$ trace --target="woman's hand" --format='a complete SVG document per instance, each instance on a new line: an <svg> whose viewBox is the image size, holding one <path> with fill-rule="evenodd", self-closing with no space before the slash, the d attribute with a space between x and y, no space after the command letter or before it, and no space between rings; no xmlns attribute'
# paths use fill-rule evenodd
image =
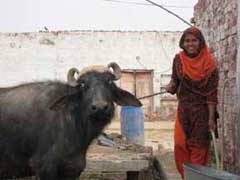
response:
<svg viewBox="0 0 240 180"><path fill-rule="evenodd" d="M214 132L216 128L215 119L215 104L208 104L209 114L209 119L208 123L209 127L209 131L213 130Z"/></svg>
<svg viewBox="0 0 240 180"><path fill-rule="evenodd" d="M170 83L164 86L163 87L164 90L169 93L173 94L175 92L176 86L173 80L172 80L169 82Z"/></svg>
<svg viewBox="0 0 240 180"><path fill-rule="evenodd" d="M210 118L208 123L209 127L209 131L212 131L210 130L215 131L216 127L216 125L214 119Z"/></svg>
<svg viewBox="0 0 240 180"><path fill-rule="evenodd" d="M172 84L170 83L164 86L163 87L163 88L166 92L171 93L172 88Z"/></svg>

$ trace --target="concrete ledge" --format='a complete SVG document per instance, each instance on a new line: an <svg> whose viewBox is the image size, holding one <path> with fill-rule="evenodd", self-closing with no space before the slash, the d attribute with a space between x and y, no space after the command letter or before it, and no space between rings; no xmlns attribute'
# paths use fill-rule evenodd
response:
<svg viewBox="0 0 240 180"><path fill-rule="evenodd" d="M150 160L127 160L129 161L124 160L116 161L107 160L105 161L89 160L88 159L87 164L85 171L109 171L107 172L116 171L126 171L124 172L131 171L141 171L148 168L150 166L149 161Z"/></svg>

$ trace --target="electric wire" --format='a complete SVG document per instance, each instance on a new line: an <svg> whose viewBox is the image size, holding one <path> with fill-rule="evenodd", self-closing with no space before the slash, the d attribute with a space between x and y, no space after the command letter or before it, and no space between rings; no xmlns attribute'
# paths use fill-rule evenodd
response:
<svg viewBox="0 0 240 180"><path fill-rule="evenodd" d="M139 5L150 6L154 6L156 5L144 3L132 2L125 1L119 0L103 0L106 1L118 3L127 4ZM183 6L169 5L162 5L163 7L178 8L193 8L189 6Z"/></svg>
<svg viewBox="0 0 240 180"><path fill-rule="evenodd" d="M193 26L191 24L181 17L175 13L169 10L161 5L158 4L154 2L149 0L144 0L164 10L176 17L182 21L186 24L190 26Z"/></svg>
<svg viewBox="0 0 240 180"><path fill-rule="evenodd" d="M190 26L192 26L192 24L187 21L172 11L171 11L163 6L164 5L161 5L149 0L144 0L146 1L150 3L150 4L158 7L162 9L168 13L174 16L179 19L184 23ZM106 0L104 1L113 2L119 2L117 3L121 2L128 3L132 3L130 2L123 1L117 0ZM142 4L141 2L140 4Z"/></svg>
<svg viewBox="0 0 240 180"><path fill-rule="evenodd" d="M177 6L173 6L161 5L149 0L144 0L146 1L150 3L150 4L143 3L131 2L124 1L118 0L103 0L105 1L119 3L131 4L140 5L152 6L156 6L166 11L179 19L186 24L190 26L192 26L191 24L181 17L175 13L167 9L166 7L183 8L190 8L192 7ZM162 42L160 40L160 44L166 58L170 61L170 58L167 53L164 47L163 46ZM160 72L161 73L167 72L171 70L172 67L171 66L166 69ZM146 67L138 60L137 61L142 67Z"/></svg>

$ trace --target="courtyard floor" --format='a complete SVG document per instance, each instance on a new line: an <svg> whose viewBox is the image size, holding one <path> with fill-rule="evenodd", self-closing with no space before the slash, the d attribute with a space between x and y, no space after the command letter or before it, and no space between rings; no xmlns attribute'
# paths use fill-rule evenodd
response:
<svg viewBox="0 0 240 180"><path fill-rule="evenodd" d="M172 121L154 121L150 122L144 122L144 145L146 146L150 146L153 148L154 154L157 158L161 164L163 169L165 172L167 176L168 180L180 180L180 177L176 169L173 154L173 134L174 122ZM106 128L105 132L108 133L121 133L120 121L114 121Z"/></svg>

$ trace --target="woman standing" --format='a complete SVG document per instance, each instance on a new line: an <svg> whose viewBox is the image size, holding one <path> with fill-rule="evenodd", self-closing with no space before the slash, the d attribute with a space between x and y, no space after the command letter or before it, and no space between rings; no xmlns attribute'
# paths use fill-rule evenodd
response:
<svg viewBox="0 0 240 180"><path fill-rule="evenodd" d="M216 60L214 59L206 45L204 38L200 30L195 27L192 27L185 30L179 42L180 48L184 51L181 51L174 57L172 74L170 83L164 88L171 94L177 94L178 102L178 109L174 132L174 148L175 160L177 168L183 179L184 177L183 163L189 163L203 165L207 164L210 147L210 130L216 130L215 117L215 112L217 101L218 73Z"/></svg>

